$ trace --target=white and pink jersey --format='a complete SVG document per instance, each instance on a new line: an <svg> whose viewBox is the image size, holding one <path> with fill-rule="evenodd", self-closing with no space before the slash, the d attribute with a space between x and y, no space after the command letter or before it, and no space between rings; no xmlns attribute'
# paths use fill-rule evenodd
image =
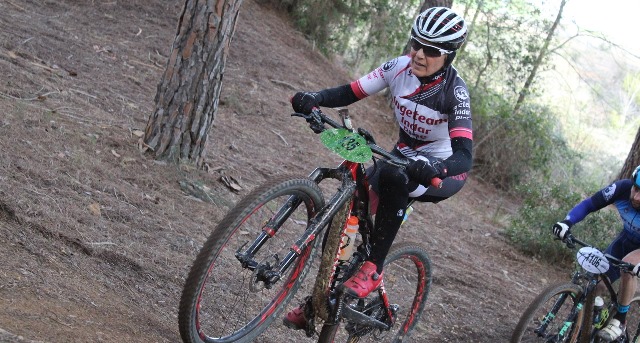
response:
<svg viewBox="0 0 640 343"><path fill-rule="evenodd" d="M457 74L456 69L451 66L425 82L412 74L409 56L401 56L385 63L370 73L351 83L351 87L357 98L361 99L381 91L389 86L393 99L394 113L401 129L396 147L407 157L414 157L418 155L425 155L445 159L452 155L451 139L458 137L472 139L472 120L470 102L466 84Z"/></svg>

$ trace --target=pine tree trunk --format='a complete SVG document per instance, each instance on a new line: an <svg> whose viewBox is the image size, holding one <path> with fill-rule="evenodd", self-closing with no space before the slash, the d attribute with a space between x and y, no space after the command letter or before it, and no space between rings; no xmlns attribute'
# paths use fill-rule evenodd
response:
<svg viewBox="0 0 640 343"><path fill-rule="evenodd" d="M622 168L617 179L630 178L632 173L637 166L640 165L640 129L639 127L634 141L628 155Z"/></svg>
<svg viewBox="0 0 640 343"><path fill-rule="evenodd" d="M419 13L421 13L427 9L433 7L446 7L451 8L453 4L453 0L425 0L422 4Z"/></svg>
<svg viewBox="0 0 640 343"><path fill-rule="evenodd" d="M169 161L173 163L192 163L201 167L204 161L207 138L217 110L226 60L242 0L186 0L180 17L176 35L163 77L157 88L155 99L155 110L149 118L145 132L144 141L147 147L156 159Z"/></svg>

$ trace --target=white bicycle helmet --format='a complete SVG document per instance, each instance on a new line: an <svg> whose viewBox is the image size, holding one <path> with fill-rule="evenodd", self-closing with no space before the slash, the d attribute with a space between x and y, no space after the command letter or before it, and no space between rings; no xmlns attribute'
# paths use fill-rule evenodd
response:
<svg viewBox="0 0 640 343"><path fill-rule="evenodd" d="M436 44L444 49L455 50L459 48L465 41L467 34L467 27L464 19L450 8L442 7L432 7L419 14L415 20L411 31L411 35L422 40Z"/></svg>

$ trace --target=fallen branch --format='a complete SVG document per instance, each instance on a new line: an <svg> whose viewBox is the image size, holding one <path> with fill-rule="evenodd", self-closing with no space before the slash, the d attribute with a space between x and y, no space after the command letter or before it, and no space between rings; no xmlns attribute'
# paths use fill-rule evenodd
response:
<svg viewBox="0 0 640 343"><path fill-rule="evenodd" d="M282 135L277 132L273 130L270 131L272 132L278 136L284 143L287 146L289 146L288 142L285 139Z"/></svg>
<svg viewBox="0 0 640 343"><path fill-rule="evenodd" d="M78 90L71 88L70 87L70 91L80 94L90 97L94 99L97 99L97 97L88 93Z"/></svg>
<svg viewBox="0 0 640 343"><path fill-rule="evenodd" d="M7 0L7 2L20 10L27 12L26 11L23 7L22 7L16 4L9 0Z"/></svg>

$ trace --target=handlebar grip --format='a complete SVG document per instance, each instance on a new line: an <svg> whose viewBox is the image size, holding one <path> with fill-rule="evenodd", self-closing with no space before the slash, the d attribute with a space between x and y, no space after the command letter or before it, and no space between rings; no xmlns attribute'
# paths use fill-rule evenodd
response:
<svg viewBox="0 0 640 343"><path fill-rule="evenodd" d="M441 188L442 186L443 180L437 177L435 177L431 179L430 184L435 187L437 188Z"/></svg>

